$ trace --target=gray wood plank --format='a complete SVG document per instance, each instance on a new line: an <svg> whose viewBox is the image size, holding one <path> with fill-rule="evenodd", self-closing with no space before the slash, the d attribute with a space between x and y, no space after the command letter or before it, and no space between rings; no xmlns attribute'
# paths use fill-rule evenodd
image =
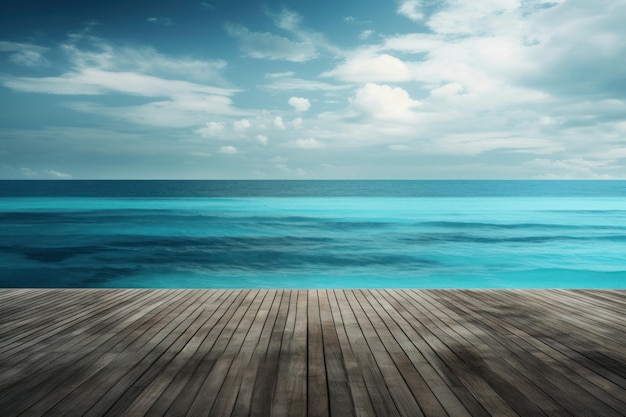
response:
<svg viewBox="0 0 626 417"><path fill-rule="evenodd" d="M313 417L328 417L330 412L327 373L325 358L325 348L324 343L320 309L319 295L317 290L311 290L307 292L308 294L307 307L307 339L308 353L307 376L307 415Z"/></svg>
<svg viewBox="0 0 626 417"><path fill-rule="evenodd" d="M355 335L356 329L353 324L352 319L349 313L351 311L345 298L339 297L339 291L327 291L328 301L332 316L334 326L342 357L350 395L343 389L345 398L337 397L339 391L330 393L331 414L335 415L334 408L336 402L342 402L344 407L348 409L345 416L355 415L361 417L368 417L376 415L367 387L367 384L358 361L357 353L361 347L352 345L350 337L353 339L360 337ZM347 317L343 318L346 313Z"/></svg>
<svg viewBox="0 0 626 417"><path fill-rule="evenodd" d="M198 415L253 416L484 416L491 415L586 416L621 416L626 408L626 290L196 290L0 289L0 409L3 416L166 416Z"/></svg>

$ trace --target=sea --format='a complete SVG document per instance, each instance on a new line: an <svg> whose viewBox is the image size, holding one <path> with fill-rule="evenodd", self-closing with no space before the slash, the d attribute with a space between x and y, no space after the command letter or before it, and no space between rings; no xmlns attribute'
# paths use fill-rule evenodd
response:
<svg viewBox="0 0 626 417"><path fill-rule="evenodd" d="M482 288L626 288L626 181L277 181L79 180L12 181L0 181L0 287L119 288Z"/></svg>

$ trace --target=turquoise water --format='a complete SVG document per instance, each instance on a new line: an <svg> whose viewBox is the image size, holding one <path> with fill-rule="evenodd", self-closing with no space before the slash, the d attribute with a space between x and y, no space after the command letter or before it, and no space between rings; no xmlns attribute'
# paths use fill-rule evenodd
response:
<svg viewBox="0 0 626 417"><path fill-rule="evenodd" d="M99 181L34 182L0 181L0 287L275 288L343 288L368 287L445 288L626 288L626 195L624 182L426 181L235 182L203 181L185 182Z"/></svg>

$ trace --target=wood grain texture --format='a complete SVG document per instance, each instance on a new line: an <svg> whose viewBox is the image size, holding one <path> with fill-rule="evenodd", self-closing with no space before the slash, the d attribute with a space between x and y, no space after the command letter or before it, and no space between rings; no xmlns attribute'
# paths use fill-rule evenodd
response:
<svg viewBox="0 0 626 417"><path fill-rule="evenodd" d="M339 416L623 416L626 409L626 291L608 290L200 290L0 289L0 409L3 416Z"/></svg>

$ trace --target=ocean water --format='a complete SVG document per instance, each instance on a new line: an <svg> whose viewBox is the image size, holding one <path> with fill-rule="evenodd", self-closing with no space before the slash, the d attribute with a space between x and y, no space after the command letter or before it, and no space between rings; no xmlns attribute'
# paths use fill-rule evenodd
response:
<svg viewBox="0 0 626 417"><path fill-rule="evenodd" d="M626 181L4 181L0 181L0 287L197 288L400 288L626 288Z"/></svg>

